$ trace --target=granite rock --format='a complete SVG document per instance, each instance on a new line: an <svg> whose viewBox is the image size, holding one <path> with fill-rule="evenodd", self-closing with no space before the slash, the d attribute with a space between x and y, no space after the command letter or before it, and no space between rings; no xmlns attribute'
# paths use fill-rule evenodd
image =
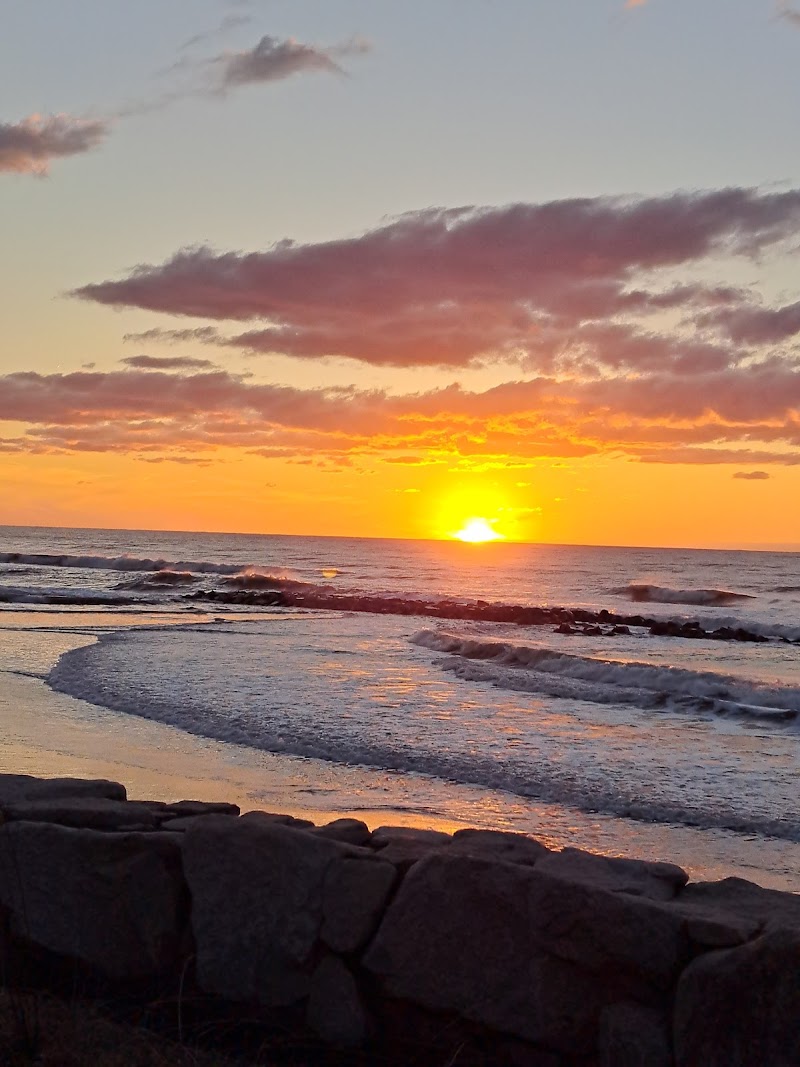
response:
<svg viewBox="0 0 800 1067"><path fill-rule="evenodd" d="M180 845L174 835L158 833L108 833L35 822L12 822L0 828L0 902L7 909L10 932L17 939L72 958L113 979L136 980L172 971L179 963L187 924L185 888L182 877Z"/></svg>

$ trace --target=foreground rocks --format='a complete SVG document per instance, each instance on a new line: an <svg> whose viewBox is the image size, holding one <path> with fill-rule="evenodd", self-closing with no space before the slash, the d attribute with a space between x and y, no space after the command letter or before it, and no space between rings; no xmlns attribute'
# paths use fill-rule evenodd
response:
<svg viewBox="0 0 800 1067"><path fill-rule="evenodd" d="M325 826L266 812L241 815L233 804L131 802L117 783L0 776L0 973L13 984L21 960L41 961L97 981L106 992L144 982L252 1011L287 1011L332 1045L380 1047L411 1033L444 1063L457 1052L459 1064L517 1063L561 1067L789 1067L800 1064L800 897L762 889L740 879L688 884L685 872L672 864L603 857L575 849L554 852L527 835L468 829L453 834L388 826L372 831L357 819L339 819Z"/></svg>

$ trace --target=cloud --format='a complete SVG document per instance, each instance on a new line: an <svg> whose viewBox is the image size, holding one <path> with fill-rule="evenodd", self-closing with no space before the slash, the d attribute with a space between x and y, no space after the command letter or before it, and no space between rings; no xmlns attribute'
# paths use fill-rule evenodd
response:
<svg viewBox="0 0 800 1067"><path fill-rule="evenodd" d="M99 145L106 137L110 128L109 123L102 119L83 119L62 114L47 116L32 115L15 124L0 123L0 172L43 175L48 174L50 163L55 159L86 153Z"/></svg>
<svg viewBox="0 0 800 1067"><path fill-rule="evenodd" d="M778 16L796 27L800 28L800 11L790 6L788 2L782 2L779 7Z"/></svg>
<svg viewBox="0 0 800 1067"><path fill-rule="evenodd" d="M800 230L800 190L767 193L736 188L651 198L592 198L485 208L430 209L409 213L357 236L313 244L282 241L262 252L217 252L205 247L183 249L162 265L140 265L125 278L85 285L73 295L108 305L249 324L247 329L226 337L210 327L159 332L160 340L192 340L305 359L344 357L375 365L456 367L488 360L520 360L529 371L580 370L588 366L638 370L659 366L687 372L734 364L752 354L742 350L735 324L759 306L760 295L754 290L690 280L676 286L675 270L698 274L715 257L752 257L779 248ZM765 311L782 322L762 331L766 342L787 328L794 311ZM684 319L684 328L663 332L670 316ZM704 337L700 330L717 332L720 337Z"/></svg>
<svg viewBox="0 0 800 1067"><path fill-rule="evenodd" d="M756 481L768 480L770 477L770 473L763 471L758 470L750 472L738 471L733 474L733 478L736 479Z"/></svg>
<svg viewBox="0 0 800 1067"><path fill-rule="evenodd" d="M260 383L222 370L187 373L137 369L45 375L24 371L0 377L0 419L28 426L18 438L4 438L3 449L34 452L103 451L164 455L207 453L219 447L242 450L274 459L372 463L378 458L401 464L446 462L477 470L527 465L535 458L616 455L651 463L791 465L800 461L800 371L775 363L707 373L698 380L666 374L621 379L563 380L543 376L504 383L479 392L455 386L404 395L354 388L305 389Z"/></svg>
<svg viewBox="0 0 800 1067"><path fill-rule="evenodd" d="M122 358L121 362L132 368L140 369L169 370L210 368L214 366L213 362L206 359L191 357L157 357L143 354L135 356Z"/></svg>
<svg viewBox="0 0 800 1067"><path fill-rule="evenodd" d="M286 79L298 73L321 72L343 75L345 71L336 60L340 58L366 53L369 49L367 42L359 38L328 48L305 44L290 38L282 40L265 34L253 48L236 52L226 52L210 61L217 68L219 76L219 87L223 90Z"/></svg>

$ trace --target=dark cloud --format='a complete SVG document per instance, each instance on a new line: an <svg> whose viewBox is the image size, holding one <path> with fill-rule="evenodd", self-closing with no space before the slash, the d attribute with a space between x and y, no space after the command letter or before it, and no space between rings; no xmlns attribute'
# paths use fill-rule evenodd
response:
<svg viewBox="0 0 800 1067"><path fill-rule="evenodd" d="M749 472L738 471L733 474L733 478L737 479L755 481L769 480L770 474L764 471L757 470Z"/></svg>
<svg viewBox="0 0 800 1067"><path fill-rule="evenodd" d="M708 328L722 330L754 302L759 294L722 285L668 282L678 267L688 272L714 255L751 256L777 246L800 230L800 190L764 194L749 188L641 199L597 198L491 208L431 209L408 214L359 236L315 244L282 241L266 251L218 253L203 247L181 251L163 265L138 267L125 279L85 285L74 295L106 304L197 317L254 323L249 329L227 338L207 332L196 340L309 359L338 355L374 364L460 366L486 359L512 359L542 371L603 367L693 372L736 363L748 354L728 342L699 339L696 327L704 315L714 317ZM663 315L682 315L688 325L665 336ZM184 339L183 331L166 331L163 339Z"/></svg>
<svg viewBox="0 0 800 1067"><path fill-rule="evenodd" d="M213 362L206 359L191 357L156 357L143 354L124 358L120 361L130 367L138 369L170 370L210 368L214 366Z"/></svg>
<svg viewBox="0 0 800 1067"><path fill-rule="evenodd" d="M243 51L224 53L213 61L219 69L220 87L224 90L249 85L282 80L299 73L318 72L345 74L337 59L369 51L368 43L358 38L331 48L325 48L300 42L293 39L281 39L266 35L253 48Z"/></svg>
<svg viewBox="0 0 800 1067"><path fill-rule="evenodd" d="M67 115L40 116L33 115L15 124L0 123L0 172L46 175L52 160L85 153L98 146L109 133L109 122L101 119L82 119Z"/></svg>

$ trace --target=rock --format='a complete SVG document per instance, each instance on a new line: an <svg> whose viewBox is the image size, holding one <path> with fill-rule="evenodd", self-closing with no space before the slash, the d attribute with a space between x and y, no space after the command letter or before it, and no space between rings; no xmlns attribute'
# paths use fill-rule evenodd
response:
<svg viewBox="0 0 800 1067"><path fill-rule="evenodd" d="M462 829L454 834L449 853L481 856L487 859L495 859L532 866L550 854L549 849L538 841L524 834L492 830Z"/></svg>
<svg viewBox="0 0 800 1067"><path fill-rule="evenodd" d="M238 816L221 814L217 815L210 814L208 815L198 815L173 818L165 820L161 825L161 829L165 831L176 832L182 833L201 823L211 820L217 821L222 820L222 825L228 825L236 820Z"/></svg>
<svg viewBox="0 0 800 1067"><path fill-rule="evenodd" d="M674 1016L675 1061L678 1067L796 1067L800 1060L800 931L795 928L771 931L744 946L705 954L694 961L685 971L678 986Z"/></svg>
<svg viewBox="0 0 800 1067"><path fill-rule="evenodd" d="M381 826L372 832L369 844L372 848L381 849L393 844L400 844L408 846L431 848L432 847L438 848L451 843L452 839L451 835L440 831L401 826Z"/></svg>
<svg viewBox="0 0 800 1067"><path fill-rule="evenodd" d="M672 1067L673 1063L669 1024L664 1015L655 1009L631 1002L624 1002L607 1007L601 1015L598 1041L599 1067Z"/></svg>
<svg viewBox="0 0 800 1067"><path fill-rule="evenodd" d="M68 778L44 779L22 774L0 774L0 811L9 803L16 803L25 800L38 800L61 799L69 797L102 797L112 800L125 801L127 796L125 787L119 783L103 780L88 780Z"/></svg>
<svg viewBox="0 0 800 1067"><path fill-rule="evenodd" d="M186 928L185 897L179 844L171 834L105 833L42 823L14 822L0 828L0 902L8 910L10 931L14 937L79 961L112 979L135 980L167 973L178 966Z"/></svg>
<svg viewBox="0 0 800 1067"><path fill-rule="evenodd" d="M386 994L407 999L432 1011L446 1011L569 1055L589 1054L595 1047L600 1011L617 1000L657 996L657 989L669 987L688 958L689 944L680 918L672 915L665 905L566 882L524 866L441 852L421 860L407 874L363 960L364 966L378 977Z"/></svg>
<svg viewBox="0 0 800 1067"><path fill-rule="evenodd" d="M689 883L678 896L678 903L683 907L724 920L743 920L766 927L800 927L800 895L767 889L742 879L733 877L719 881Z"/></svg>
<svg viewBox="0 0 800 1067"><path fill-rule="evenodd" d="M2 811L6 821L21 821L53 823L69 827L111 831L153 830L159 826L161 820L149 807L129 801L120 801L99 797L67 797L59 798L28 800L5 804Z"/></svg>
<svg viewBox="0 0 800 1067"><path fill-rule="evenodd" d="M184 868L192 899L192 924L196 943L198 983L203 990L226 999L273 1006L287 1005L308 996L313 970L322 948L321 933L327 917L332 938L359 939L372 923L376 888L344 899L339 891L341 884L334 872L328 882L330 868L348 857L363 863L380 863L370 853L268 820L205 816L184 834Z"/></svg>
<svg viewBox="0 0 800 1067"><path fill-rule="evenodd" d="M405 827L385 826L375 830L370 838L369 847L377 850L381 858L393 864L400 874L404 874L421 859L445 847L450 848L452 840L450 835L437 831Z"/></svg>
<svg viewBox="0 0 800 1067"><path fill-rule="evenodd" d="M378 859L343 856L331 863L326 872L323 893L323 922L320 936L332 950L345 954L355 952L365 945L377 927L397 877L397 871L393 864Z"/></svg>
<svg viewBox="0 0 800 1067"><path fill-rule="evenodd" d="M672 900L688 880L688 875L683 869L673 864L599 855L573 848L566 848L559 852L552 852L541 858L538 865L540 871L571 881L593 886L615 892L644 897L655 900Z"/></svg>
<svg viewBox="0 0 800 1067"><path fill-rule="evenodd" d="M285 814L273 813L262 811L248 811L240 818L249 823L255 822L267 825L281 825L295 828L296 829L307 829L314 828L314 823L309 820L298 818Z"/></svg>
<svg viewBox="0 0 800 1067"><path fill-rule="evenodd" d="M320 962L312 977L306 1015L307 1024L326 1042L343 1047L358 1047L366 1041L368 1026L367 1015L353 975L342 961L334 956L327 956Z"/></svg>
<svg viewBox="0 0 800 1067"><path fill-rule="evenodd" d="M208 802L193 800L176 801L165 805L165 811L170 815L177 818L182 817L213 815L225 815L238 816L240 812L239 805L225 802Z"/></svg>
<svg viewBox="0 0 800 1067"><path fill-rule="evenodd" d="M316 835L340 841L356 846L365 846L370 842L371 832L366 824L360 820L349 818L340 818L320 827L316 827L313 831Z"/></svg>

